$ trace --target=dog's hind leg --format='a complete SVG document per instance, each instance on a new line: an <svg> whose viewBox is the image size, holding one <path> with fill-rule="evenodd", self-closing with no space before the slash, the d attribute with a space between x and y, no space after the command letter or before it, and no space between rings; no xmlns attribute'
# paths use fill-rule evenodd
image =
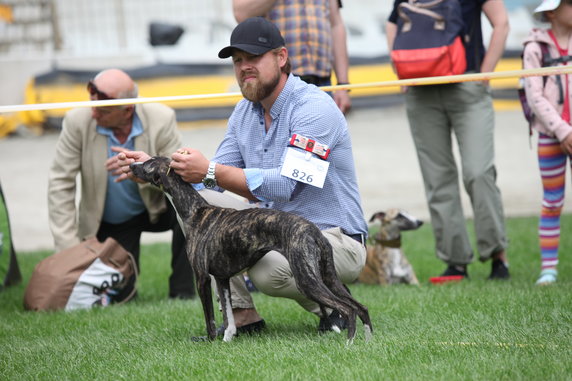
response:
<svg viewBox="0 0 572 381"><path fill-rule="evenodd" d="M372 334L372 327L369 313L366 307L355 300L346 287L336 275L334 266L330 256L325 255L323 260L325 264L322 269L322 276L327 287L331 290L333 294L344 301L344 303L348 304L352 312L351 316L348 316L348 341L351 343L355 334L355 324L356 312L364 325L365 333L365 340L370 341ZM353 332L349 330L353 326Z"/></svg>
<svg viewBox="0 0 572 381"><path fill-rule="evenodd" d="M223 315L225 329L223 341L230 342L235 335L237 331L233 313L232 308L230 288L229 278L224 279L216 278L216 280L219 297L221 304Z"/></svg>
<svg viewBox="0 0 572 381"><path fill-rule="evenodd" d="M298 290L309 299L313 300L321 306L325 306L337 310L348 322L348 332L351 338L355 333L355 314L353 311L353 306L333 293L331 289L324 283L322 265L325 263L320 261L320 256L318 250L315 246L308 245L302 252L297 252L298 248L291 248L289 254L291 258L309 258L309 260L301 261L290 261L290 265L295 279ZM332 267L333 277L337 280L333 266L333 260L329 263ZM341 327L334 326L332 327L336 332L340 332Z"/></svg>
<svg viewBox="0 0 572 381"><path fill-rule="evenodd" d="M200 273L195 272L196 283L197 285L197 290L202 303L203 311L205 318L206 327L208 336L210 340L214 340L216 337L216 329L214 315L214 310L212 296L212 289L210 277L208 273L198 274Z"/></svg>
<svg viewBox="0 0 572 381"><path fill-rule="evenodd" d="M367 307L358 302L349 292L343 284L338 278L335 278L331 285L329 283L328 285L334 294L340 298L344 300L345 303L349 304L352 311L353 316L351 318L354 323L354 335L355 333L355 319L357 314L364 325L365 335L365 341L369 341L372 336L372 328L371 321ZM350 337L349 324L348 326L348 340L352 340L354 337Z"/></svg>

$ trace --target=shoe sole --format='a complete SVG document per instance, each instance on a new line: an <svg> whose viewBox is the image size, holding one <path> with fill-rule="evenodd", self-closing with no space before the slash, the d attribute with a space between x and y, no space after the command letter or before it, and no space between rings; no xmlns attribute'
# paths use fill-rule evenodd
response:
<svg viewBox="0 0 572 381"><path fill-rule="evenodd" d="M433 277L429 278L429 281L433 284L441 284L454 282L458 282L462 281L465 277L466 276L458 275L452 275L450 276L441 276Z"/></svg>

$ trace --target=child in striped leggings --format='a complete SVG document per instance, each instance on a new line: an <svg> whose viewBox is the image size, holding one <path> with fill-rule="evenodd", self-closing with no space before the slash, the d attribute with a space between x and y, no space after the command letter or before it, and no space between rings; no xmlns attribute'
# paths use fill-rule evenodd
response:
<svg viewBox="0 0 572 381"><path fill-rule="evenodd" d="M549 284L556 282L557 272L558 256L560 233L560 217L562 208L564 204L565 182L566 167L568 154L564 153L558 140L547 135L540 133L538 144L538 154L539 164L543 187L543 199L539 225L539 235L541 254L541 274L536 284Z"/></svg>
<svg viewBox="0 0 572 381"><path fill-rule="evenodd" d="M530 128L539 132L538 155L543 188L543 200L539 226L539 235L541 255L541 272L536 284L541 285L556 283L560 232L560 216L564 201L565 179L567 162L572 156L571 98L572 87L567 74L543 77L529 77L524 80L527 101L534 115ZM572 63L572 0L544 0L534 11L536 17L541 21L550 23L550 29L533 29L524 43L523 64L525 69L547 66L560 66Z"/></svg>

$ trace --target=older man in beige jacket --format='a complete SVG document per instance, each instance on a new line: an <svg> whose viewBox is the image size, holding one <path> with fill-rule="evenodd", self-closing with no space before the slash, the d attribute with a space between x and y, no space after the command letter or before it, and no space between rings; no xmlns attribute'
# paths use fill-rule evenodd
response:
<svg viewBox="0 0 572 381"><path fill-rule="evenodd" d="M55 157L49 173L48 202L50 226L54 238L56 250L61 250L72 246L89 237L96 236L101 241L112 236L139 260L140 236L143 231L162 231L173 230L172 253L172 271L169 293L170 297L189 298L194 295L192 271L186 257L184 237L177 222L175 212L165 199L163 193L147 184L137 184L131 181L116 182L114 172L117 168L116 157L112 147L129 150L143 150L154 155L169 156L181 146L181 137L177 129L175 114L172 109L160 104L142 104L72 109L66 114L56 149ZM116 69L109 69L98 74L88 85L91 100L137 98L137 86L126 72ZM76 208L77 178L80 174L80 187L79 208Z"/></svg>

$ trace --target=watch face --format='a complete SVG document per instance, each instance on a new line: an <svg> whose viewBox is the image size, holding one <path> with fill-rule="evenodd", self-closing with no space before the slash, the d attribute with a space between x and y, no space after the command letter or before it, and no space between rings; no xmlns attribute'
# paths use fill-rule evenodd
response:
<svg viewBox="0 0 572 381"><path fill-rule="evenodd" d="M206 178L202 180L203 184L206 188L211 189L215 187L216 187L217 184L215 179L210 178Z"/></svg>

